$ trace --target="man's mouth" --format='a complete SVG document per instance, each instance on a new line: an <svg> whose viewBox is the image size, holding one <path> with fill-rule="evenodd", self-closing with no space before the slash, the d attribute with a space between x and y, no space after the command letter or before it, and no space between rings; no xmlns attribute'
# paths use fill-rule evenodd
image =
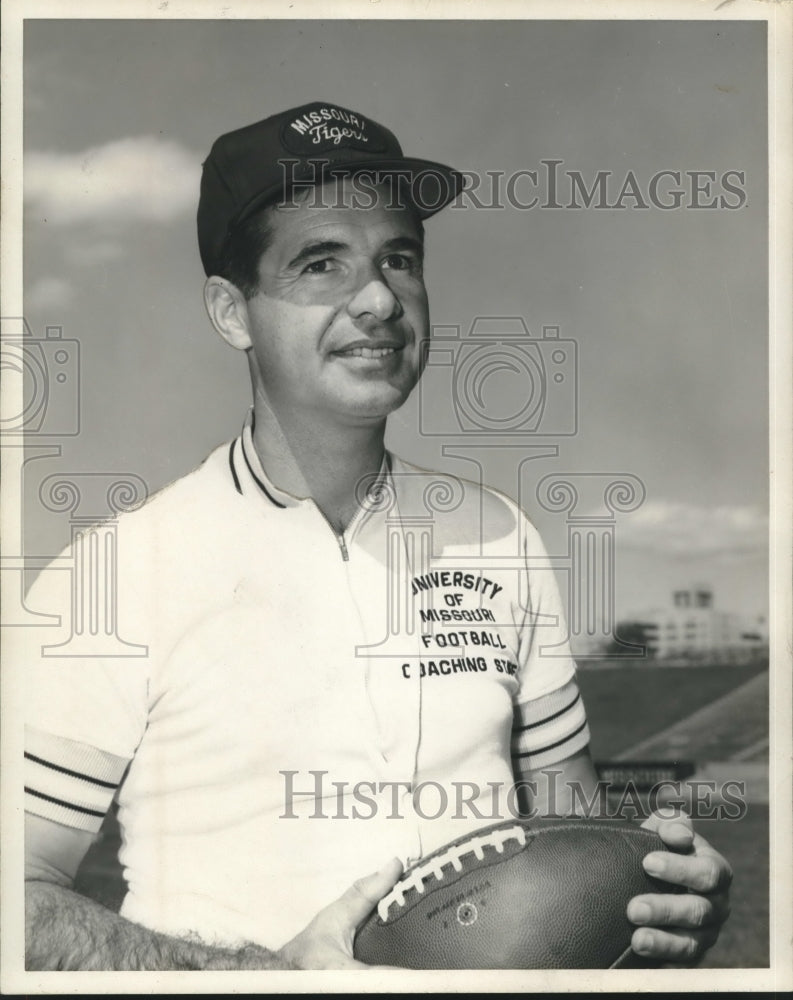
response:
<svg viewBox="0 0 793 1000"><path fill-rule="evenodd" d="M355 346L347 349L334 352L343 357L360 357L370 359L380 359L396 353L400 348L390 346L382 347L371 347Z"/></svg>

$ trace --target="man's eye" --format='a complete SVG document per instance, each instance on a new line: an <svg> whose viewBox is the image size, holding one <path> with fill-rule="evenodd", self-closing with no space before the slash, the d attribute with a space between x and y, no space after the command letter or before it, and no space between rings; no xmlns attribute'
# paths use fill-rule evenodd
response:
<svg viewBox="0 0 793 1000"><path fill-rule="evenodd" d="M410 255L394 253L385 257L382 264L389 269L397 270L416 271L420 270L420 263Z"/></svg>
<svg viewBox="0 0 793 1000"><path fill-rule="evenodd" d="M315 274L323 274L333 270L333 264L332 260L325 258L310 262L304 269L304 273Z"/></svg>

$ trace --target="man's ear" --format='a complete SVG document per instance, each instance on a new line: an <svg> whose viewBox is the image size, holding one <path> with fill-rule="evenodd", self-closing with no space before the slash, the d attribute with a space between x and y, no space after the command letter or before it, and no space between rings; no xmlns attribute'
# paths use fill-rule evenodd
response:
<svg viewBox="0 0 793 1000"><path fill-rule="evenodd" d="M252 346L248 329L248 316L247 303L241 291L232 283L221 277L213 275L207 278L204 288L204 298L206 310L215 329L228 344L238 350L246 350Z"/></svg>

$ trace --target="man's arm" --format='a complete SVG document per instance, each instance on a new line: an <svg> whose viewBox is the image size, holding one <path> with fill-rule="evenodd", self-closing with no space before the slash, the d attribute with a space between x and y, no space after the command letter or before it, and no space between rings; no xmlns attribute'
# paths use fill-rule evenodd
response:
<svg viewBox="0 0 793 1000"><path fill-rule="evenodd" d="M286 969L296 967L276 953L254 946L236 951L216 948L154 932L121 917L97 903L72 891L74 876L93 838L91 833L71 828L28 813L26 817L26 968L33 970L174 970L197 969Z"/></svg>
<svg viewBox="0 0 793 1000"><path fill-rule="evenodd" d="M252 945L236 951L214 948L154 932L128 921L90 899L53 883L31 881L26 884L26 969L41 971L103 970L107 971L233 969L284 969L297 968L276 953Z"/></svg>
<svg viewBox="0 0 793 1000"><path fill-rule="evenodd" d="M726 860L693 830L690 818L676 814L665 818L660 811L650 816L642 825L657 832L669 850L650 853L643 859L645 870L654 877L687 888L688 894L645 894L633 898L628 905L627 917L639 926L632 936L632 949L644 957L671 963L696 963L717 940L721 926L729 915L729 888L733 875ZM556 764L540 769L520 769L518 759L515 770L516 782L526 782L528 786L519 800L522 809L528 816L569 815L581 810L585 800L590 803L597 802L597 776L588 747Z"/></svg>
<svg viewBox="0 0 793 1000"><path fill-rule="evenodd" d="M39 971L72 970L134 971L329 968L369 968L351 958L354 932L381 897L388 892L402 871L397 860L376 873L355 883L341 898L320 912L304 931L277 952L252 944L236 950L210 947L202 943L157 933L127 920L71 889L76 871L92 840L93 835L26 813L26 969Z"/></svg>

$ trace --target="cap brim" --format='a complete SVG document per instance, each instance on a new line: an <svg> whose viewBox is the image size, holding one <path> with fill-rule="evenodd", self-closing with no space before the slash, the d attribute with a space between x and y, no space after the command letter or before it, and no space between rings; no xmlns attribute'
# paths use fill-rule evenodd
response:
<svg viewBox="0 0 793 1000"><path fill-rule="evenodd" d="M431 217L455 199L465 188L465 175L446 165L428 160L404 157L388 159L371 158L357 161L327 163L319 159L312 161L310 180L307 176L295 175L289 182L272 185L259 193L244 206L234 221L238 222L297 188L304 188L308 185L315 186L330 177L369 174L385 178L395 176L405 182L400 187L402 196L406 196L410 204L423 220ZM397 200L392 207L405 207ZM391 190L397 194L396 186Z"/></svg>

